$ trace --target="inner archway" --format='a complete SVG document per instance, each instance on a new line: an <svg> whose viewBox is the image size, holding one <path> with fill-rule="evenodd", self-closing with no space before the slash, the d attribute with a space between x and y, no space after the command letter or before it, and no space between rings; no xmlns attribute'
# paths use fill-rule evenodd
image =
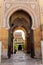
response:
<svg viewBox="0 0 43 65"><path fill-rule="evenodd" d="M25 40L26 34L23 29L22 31L21 29L23 28L15 30L14 29L13 35L14 39L13 37L13 52L14 54L16 49L16 52L21 51L23 52L25 49L25 44L26 40L25 42L26 38Z"/></svg>
<svg viewBox="0 0 43 65"><path fill-rule="evenodd" d="M31 53L31 57L34 57L34 44L33 31L31 28L32 26L32 19L30 15L26 12L22 10L17 10L19 11L14 12L11 16L9 20L9 23L10 27L9 32L8 45L8 57L10 58L11 57L11 53L14 53L12 52L13 50L13 43L12 45L13 41L13 33L16 27L19 28L24 28L26 32L26 44L27 46L26 51L27 53ZM10 40L9 41L9 39L10 39Z"/></svg>

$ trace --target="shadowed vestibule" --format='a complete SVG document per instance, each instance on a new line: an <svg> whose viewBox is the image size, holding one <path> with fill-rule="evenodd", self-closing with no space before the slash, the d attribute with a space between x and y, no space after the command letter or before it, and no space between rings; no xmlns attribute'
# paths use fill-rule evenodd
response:
<svg viewBox="0 0 43 65"><path fill-rule="evenodd" d="M10 29L9 29L8 42L8 56L10 59L12 52L13 54L13 33L16 28L24 29L26 32L26 46L27 46L25 50L26 50L27 53L31 52L30 53L32 58L33 56L33 59L35 54L34 51L34 40L32 27L32 19L30 15L26 12L23 10L17 10L17 11L13 13L10 17L9 22Z"/></svg>

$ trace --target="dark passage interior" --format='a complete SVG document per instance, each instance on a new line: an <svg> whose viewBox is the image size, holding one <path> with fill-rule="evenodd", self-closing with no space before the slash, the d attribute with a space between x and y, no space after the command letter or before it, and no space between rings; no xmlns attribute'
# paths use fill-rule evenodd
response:
<svg viewBox="0 0 43 65"><path fill-rule="evenodd" d="M22 10L17 10L19 11L14 12L11 16L9 20L9 23L10 27L9 31L8 44L8 58L10 58L12 53L13 53L13 33L16 27L18 28L22 28L21 27L25 29L26 31L26 37L25 35L26 39L25 43L26 41L25 48L26 53L30 53L32 58L34 58L35 53L34 52L34 44L33 31L31 28L32 26L32 19L30 15L26 12ZM18 50L22 50L22 48L20 44L18 47Z"/></svg>
<svg viewBox="0 0 43 65"><path fill-rule="evenodd" d="M18 50L22 50L22 46L20 44L18 47Z"/></svg>

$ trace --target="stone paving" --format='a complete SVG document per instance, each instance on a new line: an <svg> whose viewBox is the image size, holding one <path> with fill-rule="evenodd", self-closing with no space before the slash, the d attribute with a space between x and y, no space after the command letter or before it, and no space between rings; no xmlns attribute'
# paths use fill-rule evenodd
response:
<svg viewBox="0 0 43 65"><path fill-rule="evenodd" d="M26 54L22 52L17 52L17 54L13 54L10 59L6 58L7 57L2 58L2 63L0 65L43 65L43 64L42 64L40 59L35 59L31 58L29 54Z"/></svg>

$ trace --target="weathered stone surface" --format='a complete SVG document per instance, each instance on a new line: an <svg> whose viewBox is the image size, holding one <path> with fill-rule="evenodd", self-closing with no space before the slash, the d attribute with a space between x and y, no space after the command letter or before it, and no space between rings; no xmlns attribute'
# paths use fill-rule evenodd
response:
<svg viewBox="0 0 43 65"><path fill-rule="evenodd" d="M37 0L5 0L3 1L8 2L19 3L24 3L33 2L37 2Z"/></svg>
<svg viewBox="0 0 43 65"><path fill-rule="evenodd" d="M41 41L40 43L41 39L40 27L38 30L37 28L34 32L34 42L35 54L37 58L39 57L40 59L41 55Z"/></svg>
<svg viewBox="0 0 43 65"><path fill-rule="evenodd" d="M4 28L0 28L0 41L2 41L2 48L3 50L8 48L8 30L7 30Z"/></svg>

